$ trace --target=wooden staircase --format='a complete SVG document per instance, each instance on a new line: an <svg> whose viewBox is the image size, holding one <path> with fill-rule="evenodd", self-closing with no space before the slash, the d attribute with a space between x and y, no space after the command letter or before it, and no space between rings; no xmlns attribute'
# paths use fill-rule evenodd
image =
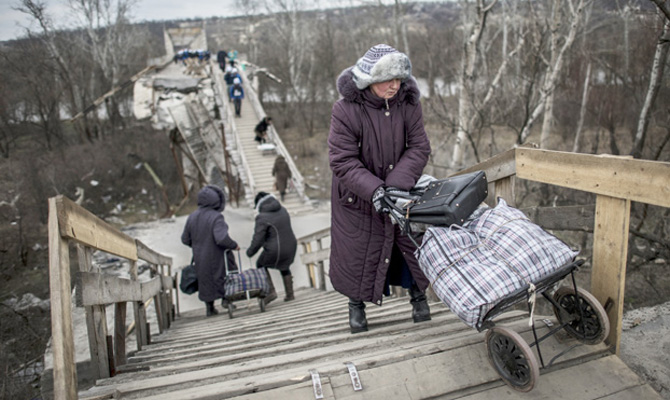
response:
<svg viewBox="0 0 670 400"><path fill-rule="evenodd" d="M316 399L319 392L326 399L499 399L520 399L529 396L506 387L489 363L483 334L468 327L439 302L431 304L432 320L415 324L410 318L411 309L407 297L386 299L382 308L370 304L367 308L369 331L353 335L349 333L347 299L336 292L299 289L293 302L274 301L261 313L256 300L237 302L233 320L224 312L215 317L205 318L204 308L181 314L169 331L152 338L152 343L128 358L129 363L114 377L99 380L93 388L79 393L80 399L135 398L163 400L178 399ZM660 397L602 344L593 346L581 345L560 331L543 343L541 349L546 364L561 352L566 353L545 370L532 393L534 398L568 399L631 398L656 399ZM513 328L530 343L532 339L526 312L510 311L497 318L496 322ZM363 390L355 391L346 363L353 363ZM536 318L541 332L545 330L542 316Z"/></svg>
<svg viewBox="0 0 670 400"><path fill-rule="evenodd" d="M254 128L261 119L249 102L243 99L240 117L233 117L237 133L241 147L236 150L244 152L244 156L249 166L249 170L253 178L255 193L247 193L247 200L253 206L253 200L257 192L262 191L274 194L279 200L280 198L279 192L274 188L275 177L271 174L277 154L262 151L259 147L259 143L254 140L255 135ZM315 209L309 202L305 203L295 190L286 193L284 201L281 201L282 205L293 215L312 211ZM252 90L246 79L243 82L245 93ZM227 107L233 108L233 104L224 99Z"/></svg>

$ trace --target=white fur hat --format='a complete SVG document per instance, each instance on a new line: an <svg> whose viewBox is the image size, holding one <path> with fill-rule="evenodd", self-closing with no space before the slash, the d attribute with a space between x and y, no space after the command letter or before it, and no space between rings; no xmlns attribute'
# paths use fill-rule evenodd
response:
<svg viewBox="0 0 670 400"><path fill-rule="evenodd" d="M411 63L409 59L405 54L386 44L378 44L369 49L362 58L358 60L352 69L353 79L358 89L363 90L372 84L397 79L405 80L411 76Z"/></svg>

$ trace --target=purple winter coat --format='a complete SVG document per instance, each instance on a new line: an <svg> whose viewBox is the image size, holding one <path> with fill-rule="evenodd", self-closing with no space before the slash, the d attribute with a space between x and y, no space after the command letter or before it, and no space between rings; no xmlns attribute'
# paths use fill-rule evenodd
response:
<svg viewBox="0 0 670 400"><path fill-rule="evenodd" d="M198 209L188 216L181 238L182 243L192 248L198 282L199 299L204 302L212 301L224 297L225 263L225 249L234 250L239 245L230 237L227 224L224 219L222 212L225 207L225 197L223 192L219 187L209 185L202 188L198 194ZM231 250L228 254L228 265L230 270L237 270L234 255Z"/></svg>
<svg viewBox="0 0 670 400"><path fill-rule="evenodd" d="M381 305L382 296L386 283L386 276L390 266L403 261L399 257L391 258L394 244L400 249L413 277L420 289L425 290L429 283L413 254L416 248L407 236L403 236L387 215L376 214L371 201L374 191L381 185L396 187L406 191L412 188L422 173L431 151L430 145L423 124L419 90L413 77L403 82L396 96L387 101L376 96L368 89L362 90L357 89L352 79L351 69L347 69L338 77L337 88L343 98L334 103L328 140L330 166L333 173L332 181L330 278L334 288L348 297Z"/></svg>

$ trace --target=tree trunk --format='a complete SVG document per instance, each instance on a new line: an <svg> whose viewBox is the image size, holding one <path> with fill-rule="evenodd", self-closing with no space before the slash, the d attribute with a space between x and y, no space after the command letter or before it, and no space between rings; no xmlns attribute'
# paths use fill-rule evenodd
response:
<svg viewBox="0 0 670 400"><path fill-rule="evenodd" d="M658 41L652 67L649 85L643 106L640 115L631 155L636 158L640 158L642 155L643 148L652 109L660 88L668 53L668 48L670 45L670 20L666 20L662 34Z"/></svg>
<svg viewBox="0 0 670 400"><path fill-rule="evenodd" d="M589 62L587 68L586 75L584 81L583 93L582 98L579 119L575 135L572 152L577 153L580 147L580 142L582 134L583 125L586 111L586 106L588 99L588 95L590 87L591 61Z"/></svg>

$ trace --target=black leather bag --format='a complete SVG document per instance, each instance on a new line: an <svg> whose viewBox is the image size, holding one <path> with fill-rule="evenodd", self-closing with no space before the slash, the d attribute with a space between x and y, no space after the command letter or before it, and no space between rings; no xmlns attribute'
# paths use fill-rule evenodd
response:
<svg viewBox="0 0 670 400"><path fill-rule="evenodd" d="M181 277L179 286L182 292L189 295L194 293L198 291L198 282L194 264L192 262L191 264L183 268L181 272Z"/></svg>
<svg viewBox="0 0 670 400"><path fill-rule="evenodd" d="M469 173L431 182L419 199L409 204L409 213L406 208L404 212L410 222L421 223L437 226L461 225L486 198L488 194L488 183L484 171Z"/></svg>

